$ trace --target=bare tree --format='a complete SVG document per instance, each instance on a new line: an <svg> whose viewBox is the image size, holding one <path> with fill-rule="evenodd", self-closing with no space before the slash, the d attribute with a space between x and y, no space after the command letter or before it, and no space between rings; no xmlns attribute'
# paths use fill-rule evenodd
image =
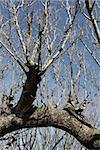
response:
<svg viewBox="0 0 100 150"><path fill-rule="evenodd" d="M56 1L48 0L14 0L16 1L8 0L1 0L0 7L1 12L0 15L0 70L1 93L0 95L1 99L0 104L1 108L0 117L0 133L1 149L48 149L52 150L57 149L78 149L83 147L90 149L100 149L100 132L99 128L100 122L99 117L99 90L100 86L99 75L99 70L100 64L98 55L99 55L100 40L99 19L99 2L94 0L95 1L85 0L84 2L81 0L67 1L60 0ZM54 127L52 129L47 127Z"/></svg>

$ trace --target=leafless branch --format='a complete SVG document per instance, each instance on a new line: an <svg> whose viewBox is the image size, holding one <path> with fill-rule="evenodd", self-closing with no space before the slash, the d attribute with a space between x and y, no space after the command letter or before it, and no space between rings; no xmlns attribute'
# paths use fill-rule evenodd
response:
<svg viewBox="0 0 100 150"><path fill-rule="evenodd" d="M61 137L55 144L52 149L53 150L55 150L56 146L63 140L65 135L67 134L65 132Z"/></svg>
<svg viewBox="0 0 100 150"><path fill-rule="evenodd" d="M100 67L100 62L99 62L94 54L95 53L91 51L84 41L80 39L80 40L84 46L91 55L94 60L95 60L96 64Z"/></svg>
<svg viewBox="0 0 100 150"><path fill-rule="evenodd" d="M98 41L100 44L100 31L96 20L93 13L93 9L95 2L95 0L94 1L93 5L92 6L91 8L90 0L85 0L86 7L89 15L90 16L93 27Z"/></svg>
<svg viewBox="0 0 100 150"><path fill-rule="evenodd" d="M28 51L25 43L24 40L22 33L22 31L20 27L17 15L19 15L17 13L17 9L15 7L14 5L13 10L14 12L13 13L15 21L16 29L21 43L25 57L28 62L28 56L29 58L28 54Z"/></svg>
<svg viewBox="0 0 100 150"><path fill-rule="evenodd" d="M70 45L69 47L64 50L63 49L66 42L66 37L62 44L61 48L55 53L52 55L52 57L47 60L46 61L44 65L42 66L42 70L45 71L46 71L49 66L58 58L60 57L58 56L61 56L64 52L69 50L73 45L75 43L79 40L81 35L79 35Z"/></svg>
<svg viewBox="0 0 100 150"><path fill-rule="evenodd" d="M85 14L85 13L81 11L82 14L90 21L91 21L91 17L90 19L89 16Z"/></svg>
<svg viewBox="0 0 100 150"><path fill-rule="evenodd" d="M25 73L26 73L26 70L24 64L25 64L22 59L17 56L17 54L13 53L17 50L13 49L13 47L11 47L11 44L8 37L7 38L6 34L4 34L1 30L0 32L0 43L4 46L2 47L6 47L5 48L9 53L16 61ZM12 48L13 52L11 50Z"/></svg>

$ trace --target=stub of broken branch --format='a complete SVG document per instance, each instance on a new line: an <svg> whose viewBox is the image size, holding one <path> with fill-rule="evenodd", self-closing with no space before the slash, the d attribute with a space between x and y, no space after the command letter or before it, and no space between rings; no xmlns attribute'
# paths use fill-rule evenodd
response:
<svg viewBox="0 0 100 150"><path fill-rule="evenodd" d="M12 104L10 102L10 97L6 96L8 95L3 95L2 99L2 103L1 114L11 114L11 110Z"/></svg>

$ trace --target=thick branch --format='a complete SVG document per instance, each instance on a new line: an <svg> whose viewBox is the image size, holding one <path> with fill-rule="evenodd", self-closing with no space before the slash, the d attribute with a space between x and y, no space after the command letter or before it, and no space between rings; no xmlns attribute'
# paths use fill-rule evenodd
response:
<svg viewBox="0 0 100 150"><path fill-rule="evenodd" d="M100 149L100 131L99 131L94 128L90 127L87 125L86 125L74 116L67 111L55 108L42 106L41 108L36 108L36 109L31 115L28 119L24 120L21 119L16 117L15 115L3 116L0 117L0 136L2 136L9 132L14 131L18 129L24 128L37 127L45 127L50 126L61 129L69 133L75 137L78 141L86 147L90 149Z"/></svg>
<svg viewBox="0 0 100 150"><path fill-rule="evenodd" d="M13 114L9 115L1 115L0 118L0 137L2 137L4 135L13 131L17 131L15 130L20 129L23 128L21 126L23 123L22 119L17 117Z"/></svg>
<svg viewBox="0 0 100 150"><path fill-rule="evenodd" d="M29 72L27 72L27 77L24 87L23 85L23 90L19 101L18 102L18 103L13 110L14 110L14 113L20 115L18 116L23 116L32 106L33 101L35 100L37 90L38 86L37 88L38 83L41 81L41 75L38 73L40 73L39 69L37 65L32 65L34 66L29 66Z"/></svg>

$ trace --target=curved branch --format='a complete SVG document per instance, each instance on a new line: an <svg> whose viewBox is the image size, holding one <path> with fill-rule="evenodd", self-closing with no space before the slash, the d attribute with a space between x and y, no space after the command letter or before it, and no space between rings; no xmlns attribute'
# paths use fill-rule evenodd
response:
<svg viewBox="0 0 100 150"><path fill-rule="evenodd" d="M15 116L14 114L6 116L1 116L0 119L0 136L2 136L9 132L14 131L18 129L34 127L45 127L50 126L61 129L69 133L75 137L80 143L89 149L100 149L100 131L92 127L87 125L80 120L78 119L67 111L63 110L48 106L48 107L43 106L34 110L34 107L32 112L32 108L31 110L31 115L27 117L25 115L25 119L23 121L22 119Z"/></svg>

